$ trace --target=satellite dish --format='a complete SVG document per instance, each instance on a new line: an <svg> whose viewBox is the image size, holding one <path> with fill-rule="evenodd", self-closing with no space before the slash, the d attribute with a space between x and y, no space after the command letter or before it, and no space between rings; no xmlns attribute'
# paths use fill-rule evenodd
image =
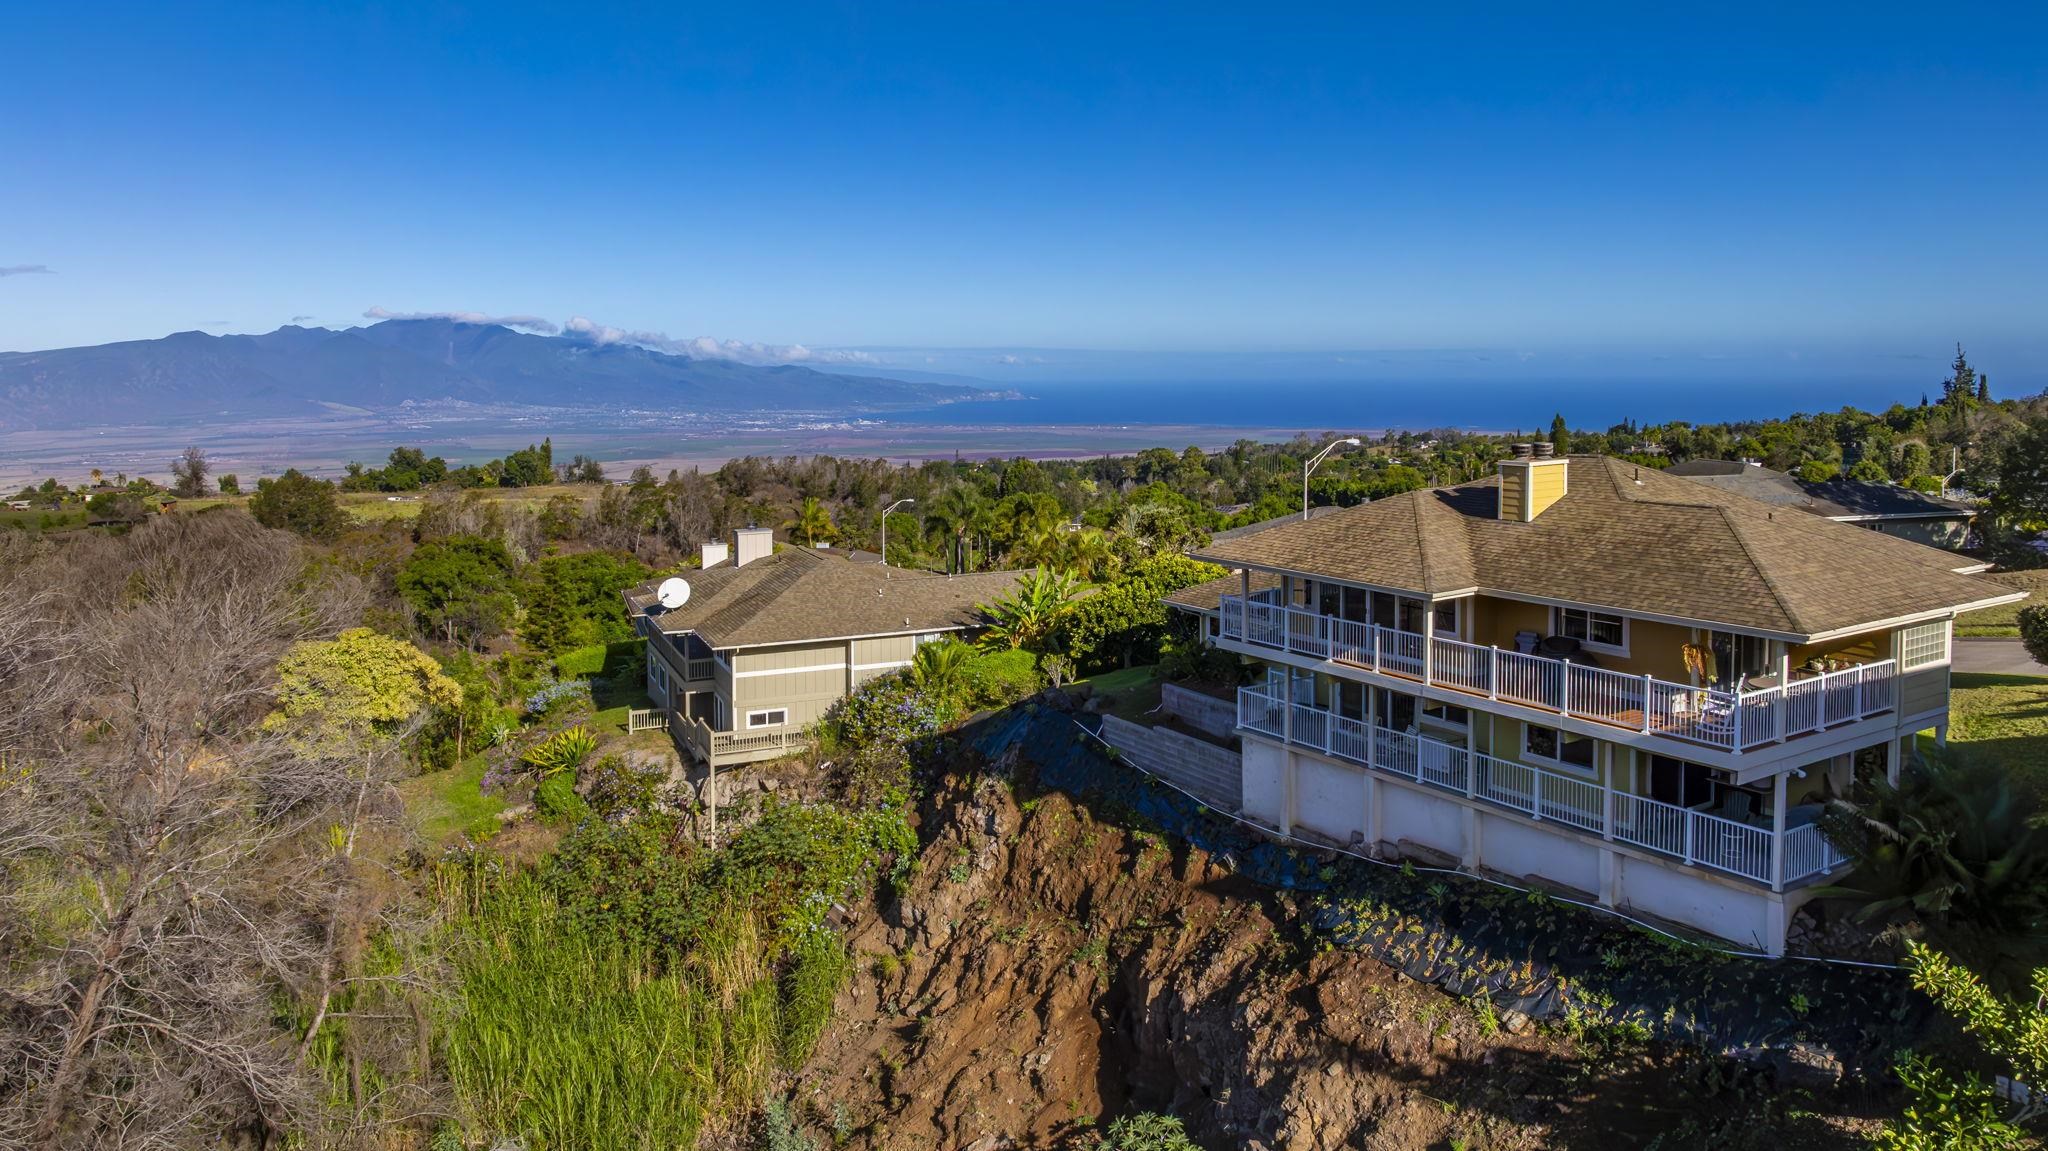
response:
<svg viewBox="0 0 2048 1151"><path fill-rule="evenodd" d="M683 607L690 599L691 589L687 581L679 577L671 577L660 584L657 590L657 598L664 610L674 610Z"/></svg>

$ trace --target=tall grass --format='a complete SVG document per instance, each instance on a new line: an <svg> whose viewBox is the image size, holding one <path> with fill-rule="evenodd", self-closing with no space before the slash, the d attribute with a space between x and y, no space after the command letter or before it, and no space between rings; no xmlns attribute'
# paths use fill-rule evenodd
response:
<svg viewBox="0 0 2048 1151"><path fill-rule="evenodd" d="M471 1118L491 1135L520 1135L533 1150L590 1148L599 1151L667 1151L694 1146L701 1131L741 1119L765 1095L784 1042L782 998L765 940L754 917L743 911L714 917L686 962L671 962L642 945L565 930L554 899L528 875L516 874L465 900L469 907L453 956L462 995L440 1030L446 1068Z"/></svg>

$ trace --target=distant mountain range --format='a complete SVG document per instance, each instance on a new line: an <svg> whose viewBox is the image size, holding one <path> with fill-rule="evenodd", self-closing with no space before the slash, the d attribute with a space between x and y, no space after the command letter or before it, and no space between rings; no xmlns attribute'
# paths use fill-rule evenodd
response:
<svg viewBox="0 0 2048 1151"><path fill-rule="evenodd" d="M34 352L0 353L0 427L17 429L149 422L194 417L247 418L320 414L328 403L385 412L410 402L448 401L552 407L721 412L762 411L852 412L1002 397L1010 393L946 384L833 374L799 366L762 366L668 354L632 345L535 335L500 326L410 318L343 330L286 326L266 334L216 336L191 330L156 339Z"/></svg>

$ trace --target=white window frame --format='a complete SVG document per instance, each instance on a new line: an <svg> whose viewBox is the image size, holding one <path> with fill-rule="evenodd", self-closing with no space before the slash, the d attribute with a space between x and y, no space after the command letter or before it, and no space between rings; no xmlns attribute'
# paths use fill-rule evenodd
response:
<svg viewBox="0 0 2048 1151"><path fill-rule="evenodd" d="M656 697L665 707L668 701L669 689L669 679L667 665L657 656L650 654L648 669L650 685L654 688Z"/></svg>
<svg viewBox="0 0 2048 1151"><path fill-rule="evenodd" d="M1462 611L1462 600L1453 599L1433 602L1430 606L1430 618L1434 634L1455 637L1459 635ZM1437 612L1448 608L1451 614L1451 622L1448 628L1441 626L1437 623Z"/></svg>
<svg viewBox="0 0 2048 1151"><path fill-rule="evenodd" d="M1951 663L1951 629L1948 621L1940 620L1902 628L1898 634L1898 668L1903 671ZM1916 643L1923 644L1922 650L1916 653L1913 648ZM1931 646L1926 646L1931 639Z"/></svg>
<svg viewBox="0 0 2048 1151"><path fill-rule="evenodd" d="M1553 609L1553 634L1575 638L1588 650L1624 656L1629 655L1629 618L1624 615L1587 608L1558 606ZM1621 641L1618 645L1602 643L1591 639L1593 621L1596 617L1618 621L1621 629ZM1585 617L1586 638L1569 636L1565 626L1566 616L1576 614Z"/></svg>
<svg viewBox="0 0 2048 1151"><path fill-rule="evenodd" d="M745 716L745 729L750 730L788 726L788 711L786 707L752 710L748 711Z"/></svg>
<svg viewBox="0 0 2048 1151"><path fill-rule="evenodd" d="M1597 779L1599 775L1599 753L1597 741L1590 737L1578 736L1563 729L1547 725L1524 722L1523 727L1524 735L1522 747L1523 760L1554 768L1591 779ZM1545 756L1531 749L1530 732L1539 729L1549 731L1555 735L1560 754L1568 741L1584 742L1593 745L1593 760L1587 765L1576 764L1557 756Z"/></svg>

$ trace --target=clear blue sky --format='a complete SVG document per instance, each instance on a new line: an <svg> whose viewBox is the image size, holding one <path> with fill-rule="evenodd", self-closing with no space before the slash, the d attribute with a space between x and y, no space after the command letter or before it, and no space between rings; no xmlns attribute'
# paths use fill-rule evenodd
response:
<svg viewBox="0 0 2048 1151"><path fill-rule="evenodd" d="M0 349L25 349L205 330L262 331L300 316L332 327L361 322L365 308L583 317L622 328L817 347L881 346L1236 351L1489 349L1509 357L1717 357L1869 364L1921 355L1937 365L1959 338L2000 382L2048 384L2048 74L2048 27L2029 4L1799 5L1391 5L1351 13L1276 5L892 5L865 1L837 6L693 5L694 14L501 4L347 7L17 5L8 15L7 77L0 99L0 268L53 268L0 276Z"/></svg>

